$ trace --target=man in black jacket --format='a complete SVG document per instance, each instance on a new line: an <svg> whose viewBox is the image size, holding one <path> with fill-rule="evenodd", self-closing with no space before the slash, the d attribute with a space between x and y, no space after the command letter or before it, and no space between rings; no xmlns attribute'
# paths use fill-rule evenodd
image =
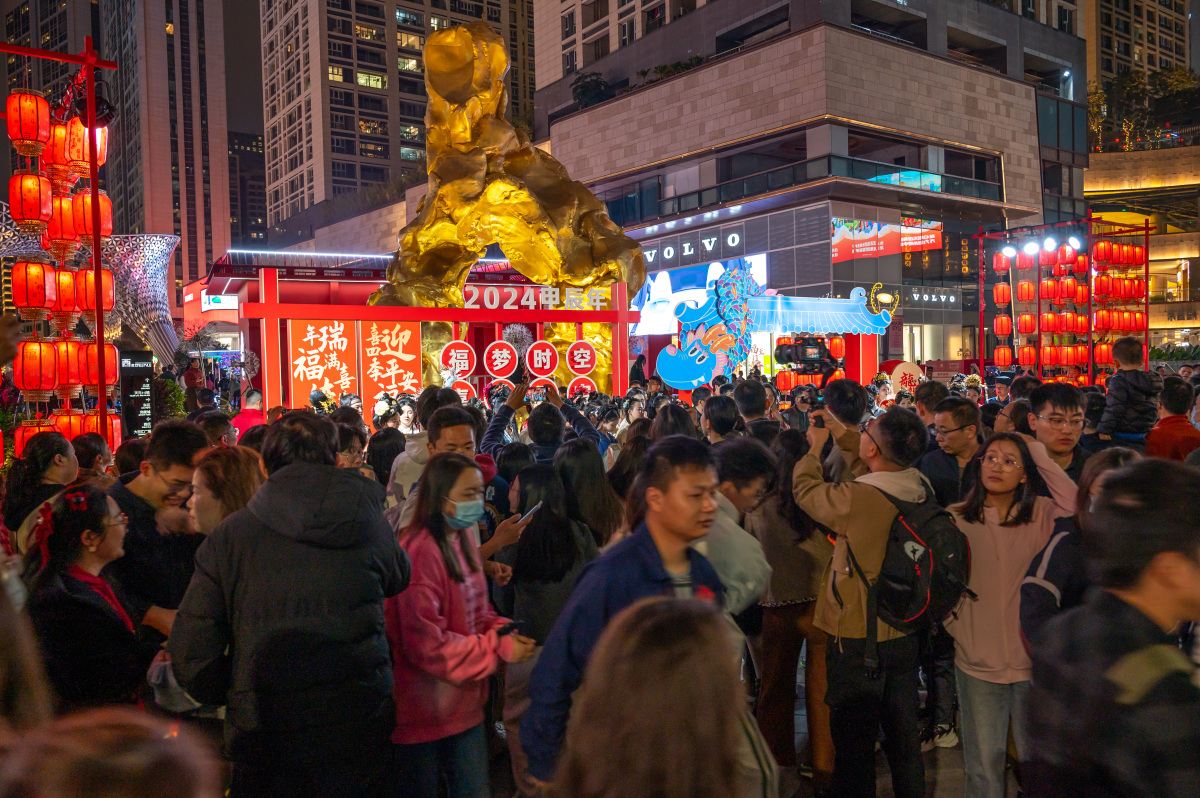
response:
<svg viewBox="0 0 1200 798"><path fill-rule="evenodd" d="M245 508L222 521L197 552L195 573L179 612L168 645L177 679L197 701L226 705L226 749L234 763L231 796L384 796L391 788L391 733L395 721L389 648L385 633L383 600L406 588L411 566L382 515L383 487L352 470L336 468L337 432L331 421L311 413L293 410L269 428L261 454L269 478Z"/></svg>
<svg viewBox="0 0 1200 798"><path fill-rule="evenodd" d="M975 479L968 466L980 447L979 432L981 425L979 406L965 397L951 396L941 401L935 408L933 429L940 448L936 451L926 453L917 461L916 466L933 486L938 504L946 508L963 500Z"/></svg>

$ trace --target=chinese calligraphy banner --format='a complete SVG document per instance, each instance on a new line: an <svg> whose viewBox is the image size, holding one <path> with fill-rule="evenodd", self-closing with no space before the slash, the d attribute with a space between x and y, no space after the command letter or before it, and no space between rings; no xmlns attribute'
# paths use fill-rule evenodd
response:
<svg viewBox="0 0 1200 798"><path fill-rule="evenodd" d="M411 321L389 322L362 321L361 327L362 397L367 406L381 392L392 394L418 394L422 387L422 358L420 322Z"/></svg>
<svg viewBox="0 0 1200 798"><path fill-rule="evenodd" d="M293 320L288 320L289 346L288 360L291 376L291 407L307 406L309 394L316 389L323 390L332 400L344 392L358 393L358 350L353 322L330 320Z"/></svg>

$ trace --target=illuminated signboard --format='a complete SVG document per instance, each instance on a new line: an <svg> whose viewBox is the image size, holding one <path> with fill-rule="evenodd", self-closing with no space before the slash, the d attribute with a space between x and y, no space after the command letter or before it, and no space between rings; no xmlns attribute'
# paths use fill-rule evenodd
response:
<svg viewBox="0 0 1200 798"><path fill-rule="evenodd" d="M941 249L942 243L942 223L903 218L901 225L832 217L831 222L831 256L834 263L860 258L873 258L910 252Z"/></svg>
<svg viewBox="0 0 1200 798"><path fill-rule="evenodd" d="M768 285L767 254L756 254L739 259L720 261L650 273L643 286L631 301L631 308L641 312L641 321L631 330L631 335L675 335L678 331L678 321L675 315L675 308L679 303L690 301L698 305L707 301L710 291L722 275L735 263L744 264L758 284L764 286Z"/></svg>

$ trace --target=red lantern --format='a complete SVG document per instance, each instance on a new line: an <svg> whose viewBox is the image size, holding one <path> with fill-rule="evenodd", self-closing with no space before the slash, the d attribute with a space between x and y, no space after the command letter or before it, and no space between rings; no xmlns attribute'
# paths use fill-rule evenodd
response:
<svg viewBox="0 0 1200 798"><path fill-rule="evenodd" d="M1058 331L1058 315L1051 312L1041 314L1041 322L1040 326L1043 333L1053 333Z"/></svg>
<svg viewBox="0 0 1200 798"><path fill-rule="evenodd" d="M1039 265L1044 266L1054 266L1057 262L1057 252L1054 250L1047 250L1043 247L1039 249L1038 260Z"/></svg>
<svg viewBox="0 0 1200 798"><path fill-rule="evenodd" d="M1088 316L1082 312L1075 315L1075 332L1078 334L1086 334L1088 331Z"/></svg>
<svg viewBox="0 0 1200 798"><path fill-rule="evenodd" d="M1094 384L1099 387L1104 387L1110 375L1106 372L1101 372L1096 375L1095 379Z"/></svg>
<svg viewBox="0 0 1200 798"><path fill-rule="evenodd" d="M1144 311L1137 311L1133 313L1133 324L1131 329L1137 331L1144 331L1146 328L1146 317Z"/></svg>
<svg viewBox="0 0 1200 798"><path fill-rule="evenodd" d="M1085 254L1079 254L1076 258L1073 268L1074 273L1077 275L1082 275L1087 273L1089 269L1089 257Z"/></svg>
<svg viewBox="0 0 1200 798"><path fill-rule="evenodd" d="M1132 265L1134 262L1134 248L1132 244L1121 244L1120 263L1122 265Z"/></svg>
<svg viewBox="0 0 1200 798"><path fill-rule="evenodd" d="M1058 332L1065 333L1075 333L1075 314L1072 312L1064 312L1059 316L1058 327Z"/></svg>
<svg viewBox="0 0 1200 798"><path fill-rule="evenodd" d="M1112 311L1105 309L1096 311L1095 315L1094 328L1097 331L1106 331L1112 328Z"/></svg>
<svg viewBox="0 0 1200 798"><path fill-rule="evenodd" d="M68 165L67 158L68 132L68 125L60 123L52 123L49 142L42 155L42 162L52 183L54 196L69 196L72 189L78 178Z"/></svg>
<svg viewBox="0 0 1200 798"><path fill-rule="evenodd" d="M994 317L993 328L994 334L1001 337L1005 337L1012 334L1013 325L1011 316L1004 314Z"/></svg>
<svg viewBox="0 0 1200 798"><path fill-rule="evenodd" d="M6 103L6 119L8 135L18 153L27 158L38 157L49 141L51 120L49 103L40 92L29 89L18 88L11 90Z"/></svg>
<svg viewBox="0 0 1200 798"><path fill-rule="evenodd" d="M1095 277L1094 286L1094 293L1097 298L1105 298L1111 295L1112 289L1112 278L1107 275L1099 275Z"/></svg>
<svg viewBox="0 0 1200 798"><path fill-rule="evenodd" d="M81 345L79 352L79 368L81 380L85 385L99 388L99 345L93 341ZM117 384L117 352L115 346L108 344L104 344L104 366L105 370L104 379L105 385L110 388Z"/></svg>
<svg viewBox="0 0 1200 798"><path fill-rule="evenodd" d="M75 232L82 237L92 238L93 233L92 196L91 191L84 191L72 196L73 223ZM112 202L101 189L98 193L100 212L100 233L102 242L108 240L112 234Z"/></svg>
<svg viewBox="0 0 1200 798"><path fill-rule="evenodd" d="M1059 355L1059 363L1064 366L1071 366L1076 365L1076 350L1074 346L1067 345L1060 347Z"/></svg>
<svg viewBox="0 0 1200 798"><path fill-rule="evenodd" d="M1086 305L1088 301L1088 285L1084 282L1080 281L1077 285L1075 297L1075 303L1078 305Z"/></svg>
<svg viewBox="0 0 1200 798"><path fill-rule="evenodd" d="M1097 364L1106 364L1112 362L1112 345L1109 343L1098 343L1095 347L1095 360Z"/></svg>
<svg viewBox="0 0 1200 798"><path fill-rule="evenodd" d="M1075 345L1077 363L1084 366L1088 361L1088 345L1084 343Z"/></svg>
<svg viewBox="0 0 1200 798"><path fill-rule="evenodd" d="M831 380L840 379L846 379L846 372L841 368L835 370L829 379Z"/></svg>
<svg viewBox="0 0 1200 798"><path fill-rule="evenodd" d="M94 326L96 313L96 285L94 271L89 267L77 273L76 278L76 300L82 316L90 326ZM103 309L106 313L112 310L115 304L115 288L113 274L110 270L102 268L100 273L103 293Z"/></svg>
<svg viewBox="0 0 1200 798"><path fill-rule="evenodd" d="M1073 301L1075 297L1077 286L1077 282L1074 277L1067 276L1060 281L1059 290L1059 297L1069 301Z"/></svg>
<svg viewBox="0 0 1200 798"><path fill-rule="evenodd" d="M1008 346L997 346L993 352L993 356L996 366L1000 368L1006 368L1012 365L1013 359L1012 349Z"/></svg>
<svg viewBox="0 0 1200 798"><path fill-rule="evenodd" d="M82 382L80 377L79 364L79 351L81 347L81 342L73 338L61 338L53 340L56 349L57 371L57 384L56 393L61 402L80 396Z"/></svg>
<svg viewBox="0 0 1200 798"><path fill-rule="evenodd" d="M1134 245L1134 258L1133 265L1144 265L1147 261L1147 252L1144 245Z"/></svg>
<svg viewBox="0 0 1200 798"><path fill-rule="evenodd" d="M1031 302L1035 300L1035 289L1032 281L1020 281L1017 286L1017 301L1022 302Z"/></svg>
<svg viewBox="0 0 1200 798"><path fill-rule="evenodd" d="M1120 329L1124 331L1129 331L1134 329L1133 324L1133 313L1129 311L1121 311L1121 325Z"/></svg>
<svg viewBox="0 0 1200 798"><path fill-rule="evenodd" d="M74 227L73 216L73 203L71 197L52 196L52 215L47 227L48 248L58 262L66 261L75 251L79 246L79 236Z"/></svg>
<svg viewBox="0 0 1200 798"><path fill-rule="evenodd" d="M1041 363L1045 366L1050 366L1057 365L1058 361L1058 348L1050 345L1042 346L1041 353Z"/></svg>
<svg viewBox="0 0 1200 798"><path fill-rule="evenodd" d="M1143 298L1146 296L1147 284L1144 279L1136 279L1134 282L1134 287L1133 296L1137 298Z"/></svg>
<svg viewBox="0 0 1200 798"><path fill-rule="evenodd" d="M1032 366L1036 364L1036 348L1030 345L1026 345L1018 348L1018 362L1020 366L1027 367Z"/></svg>
<svg viewBox="0 0 1200 798"><path fill-rule="evenodd" d="M86 124L78 117L73 117L67 124L67 166L75 173L84 176L90 176L90 154L88 145ZM108 131L106 127L97 127L95 133L97 160L97 167L103 166L106 161L108 138Z"/></svg>
<svg viewBox="0 0 1200 798"><path fill-rule="evenodd" d="M104 437L109 446L110 450L115 451L120 445L122 441L122 427L119 415L111 411L106 414L104 428L101 427L98 411L93 409L84 414L83 428L85 433L96 433Z"/></svg>
<svg viewBox="0 0 1200 798"><path fill-rule="evenodd" d="M1004 255L1000 250L993 254L992 264L993 270L998 273L1008 272L1010 266L1010 262L1008 257Z"/></svg>
<svg viewBox="0 0 1200 798"><path fill-rule="evenodd" d="M1035 257L1022 251L1017 254L1017 269L1031 269L1035 267L1036 263Z"/></svg>
<svg viewBox="0 0 1200 798"><path fill-rule="evenodd" d="M1110 262L1112 255L1112 243L1107 240L1096 241L1092 249L1093 259L1097 264Z"/></svg>
<svg viewBox="0 0 1200 798"><path fill-rule="evenodd" d="M18 171L13 174L9 182L9 206L10 214L20 230L28 235L38 237L45 231L52 214L52 196L51 183L45 175L32 171Z"/></svg>
<svg viewBox="0 0 1200 798"><path fill-rule="evenodd" d="M84 434L85 421L85 415L83 411L67 407L53 410L49 418L55 428L70 441L79 435Z"/></svg>
<svg viewBox="0 0 1200 798"><path fill-rule="evenodd" d="M28 339L17 344L17 355L13 362L13 383L23 393L26 402L49 402L57 385L57 373L56 350L53 343L42 339Z"/></svg>
<svg viewBox="0 0 1200 798"><path fill-rule="evenodd" d="M993 285L993 296L994 302L997 306L1002 307L1007 306L1011 300L1011 288L1007 282L1002 282Z"/></svg>
<svg viewBox="0 0 1200 798"><path fill-rule="evenodd" d="M1058 281L1048 278L1041 281L1041 286L1040 290L1042 299L1053 299L1058 297Z"/></svg>
<svg viewBox="0 0 1200 798"><path fill-rule="evenodd" d="M50 314L54 328L60 335L70 330L76 324L80 317L75 295L76 273L64 268L56 271L55 279L57 286L57 300L50 310Z"/></svg>
<svg viewBox="0 0 1200 798"><path fill-rule="evenodd" d="M11 278L12 292L12 301L22 319L29 321L44 320L57 301L56 269L48 264L34 261L18 261L13 265Z"/></svg>
<svg viewBox="0 0 1200 798"><path fill-rule="evenodd" d="M35 420L31 419L18 422L14 435L14 455L19 458L22 454L28 440L38 433L49 431L55 431L55 425L48 419Z"/></svg>
<svg viewBox="0 0 1200 798"><path fill-rule="evenodd" d="M1073 267L1077 254L1076 250L1068 244L1063 244L1058 248L1057 257L1058 264L1069 267Z"/></svg>
<svg viewBox="0 0 1200 798"><path fill-rule="evenodd" d="M1017 329L1019 334L1025 335L1034 333L1036 329L1035 318L1032 313L1019 314L1017 321Z"/></svg>
<svg viewBox="0 0 1200 798"><path fill-rule="evenodd" d="M844 337L834 336L827 339L827 347L831 356L836 359L841 359L845 357L846 350Z"/></svg>

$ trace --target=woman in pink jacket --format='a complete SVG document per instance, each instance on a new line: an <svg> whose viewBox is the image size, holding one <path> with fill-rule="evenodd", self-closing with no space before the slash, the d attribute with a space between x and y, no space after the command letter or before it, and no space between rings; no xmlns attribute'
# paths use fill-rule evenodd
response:
<svg viewBox="0 0 1200 798"><path fill-rule="evenodd" d="M468 532L483 516L484 482L475 462L457 453L432 457L423 472L413 522L401 533L400 542L412 562L412 574L408 589L385 603L386 629L392 650L397 721L392 739L397 751L399 795L414 798L437 798L443 777L449 785L449 798L485 798L489 795L487 750L483 725L489 678L503 662L520 662L532 655L534 641L505 629L509 622L492 611L478 553Z"/></svg>
<svg viewBox="0 0 1200 798"><path fill-rule="evenodd" d="M1056 518L1075 513L1075 484L1050 457L1042 443L1015 433L1000 433L991 438L977 453L979 478L963 502L948 508L970 543L971 563L970 587L978 599L966 599L944 625L956 644L955 666L964 754L965 798L1004 798L1007 739L1010 719L1019 755L1025 754L1025 705L1031 677L1031 662L1022 641L1020 622L1020 588L1029 565L1051 536Z"/></svg>

